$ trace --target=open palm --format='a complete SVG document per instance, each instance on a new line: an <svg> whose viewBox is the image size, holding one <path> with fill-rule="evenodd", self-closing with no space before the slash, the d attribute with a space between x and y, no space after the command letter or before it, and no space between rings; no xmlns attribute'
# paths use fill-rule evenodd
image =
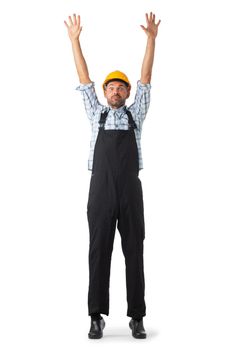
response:
<svg viewBox="0 0 233 350"><path fill-rule="evenodd" d="M145 27L142 25L140 25L141 27L149 38L150 37L156 38L158 31L158 27L161 21L160 19L156 25L155 20L155 13L154 15L151 11L149 16L146 12L146 17L147 27Z"/></svg>
<svg viewBox="0 0 233 350"><path fill-rule="evenodd" d="M76 16L76 14L73 14L73 20L71 16L67 17L69 18L69 26L65 20L64 22L67 28L68 32L68 34L71 40L73 40L78 39L82 30L82 28L80 24L80 15Z"/></svg>

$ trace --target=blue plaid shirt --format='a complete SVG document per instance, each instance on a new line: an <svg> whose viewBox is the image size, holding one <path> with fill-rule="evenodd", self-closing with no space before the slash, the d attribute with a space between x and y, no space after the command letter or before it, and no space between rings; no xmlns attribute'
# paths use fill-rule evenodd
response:
<svg viewBox="0 0 233 350"><path fill-rule="evenodd" d="M123 106L117 109L114 109L109 106L105 106L101 104L98 100L95 90L94 86L94 82L87 84L81 84L75 89L80 91L82 95L87 115L91 123L92 129L92 134L90 144L90 150L88 162L88 170L92 170L95 145L98 133L99 127L98 123L102 112L109 110L105 125L105 129L124 130L128 130L128 117L125 112L126 106ZM147 113L149 107L150 101L150 94L151 84L142 84L139 80L137 83L137 88L134 103L127 108L131 112L133 120L134 120L137 126L137 129L134 129L138 151L139 159L139 170L143 169L142 153L141 148L141 139L142 125Z"/></svg>

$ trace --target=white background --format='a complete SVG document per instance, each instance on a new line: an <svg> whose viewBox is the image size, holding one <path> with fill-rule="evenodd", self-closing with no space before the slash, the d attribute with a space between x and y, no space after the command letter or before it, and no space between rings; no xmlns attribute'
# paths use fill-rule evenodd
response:
<svg viewBox="0 0 233 350"><path fill-rule="evenodd" d="M92 1L88 0L72 1L9 1L1 2L0 17L1 54L0 75L1 108L0 141L0 227L1 231L0 254L1 283L0 294L0 349L48 349L107 348L126 344L130 349L141 346L158 349L204 349L232 349L233 310L232 257L233 212L232 121L232 61L232 15L229 1L181 0ZM98 341L88 341L89 319L87 312L88 264L88 231L86 208L90 176L87 166L90 137L90 125L85 113L80 94L75 89L79 83L74 64L70 42L63 21L75 12L81 15L83 27L81 43L100 101L105 103L100 84L110 71L118 69L126 72L134 87L128 104L132 103L146 44L146 37L139 25L145 23L145 12L153 11L161 22L157 39L152 84L150 109L143 127L142 144L144 167L140 174L143 187L146 225L145 265L147 316L144 322L148 335L145 341L133 340L128 327L124 265L118 230L116 234L112 262L110 296L110 315L106 318L105 337Z"/></svg>

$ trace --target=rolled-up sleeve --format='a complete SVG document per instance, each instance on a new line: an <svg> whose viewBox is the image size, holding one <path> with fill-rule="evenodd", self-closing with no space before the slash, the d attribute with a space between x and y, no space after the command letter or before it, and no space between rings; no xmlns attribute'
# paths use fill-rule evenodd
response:
<svg viewBox="0 0 233 350"><path fill-rule="evenodd" d="M100 105L100 104L97 97L95 89L95 83L93 82L86 84L81 84L74 90L80 91L83 98L83 100L85 108L88 118L92 121L97 110Z"/></svg>
<svg viewBox="0 0 233 350"><path fill-rule="evenodd" d="M142 84L139 79L139 81L137 83L137 88L135 97L134 102L130 107L129 109L133 111L134 114L138 120L138 122L142 122L145 118L150 104L150 95L151 85L150 83L146 84Z"/></svg>

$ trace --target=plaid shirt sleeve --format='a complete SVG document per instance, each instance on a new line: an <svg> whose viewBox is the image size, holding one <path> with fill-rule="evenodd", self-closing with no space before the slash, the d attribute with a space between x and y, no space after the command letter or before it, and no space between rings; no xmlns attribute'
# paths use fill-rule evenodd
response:
<svg viewBox="0 0 233 350"><path fill-rule="evenodd" d="M137 88L135 97L134 102L129 108L129 109L136 120L135 120L137 124L141 126L146 116L150 103L150 96L151 84L142 84L139 79L137 83Z"/></svg>
<svg viewBox="0 0 233 350"><path fill-rule="evenodd" d="M92 83L85 84L81 84L75 89L81 92L84 103L85 109L88 117L91 122L93 122L94 118L95 115L98 109L102 108L102 106L99 102L96 93L95 89L94 85L95 86L94 82L90 82Z"/></svg>

